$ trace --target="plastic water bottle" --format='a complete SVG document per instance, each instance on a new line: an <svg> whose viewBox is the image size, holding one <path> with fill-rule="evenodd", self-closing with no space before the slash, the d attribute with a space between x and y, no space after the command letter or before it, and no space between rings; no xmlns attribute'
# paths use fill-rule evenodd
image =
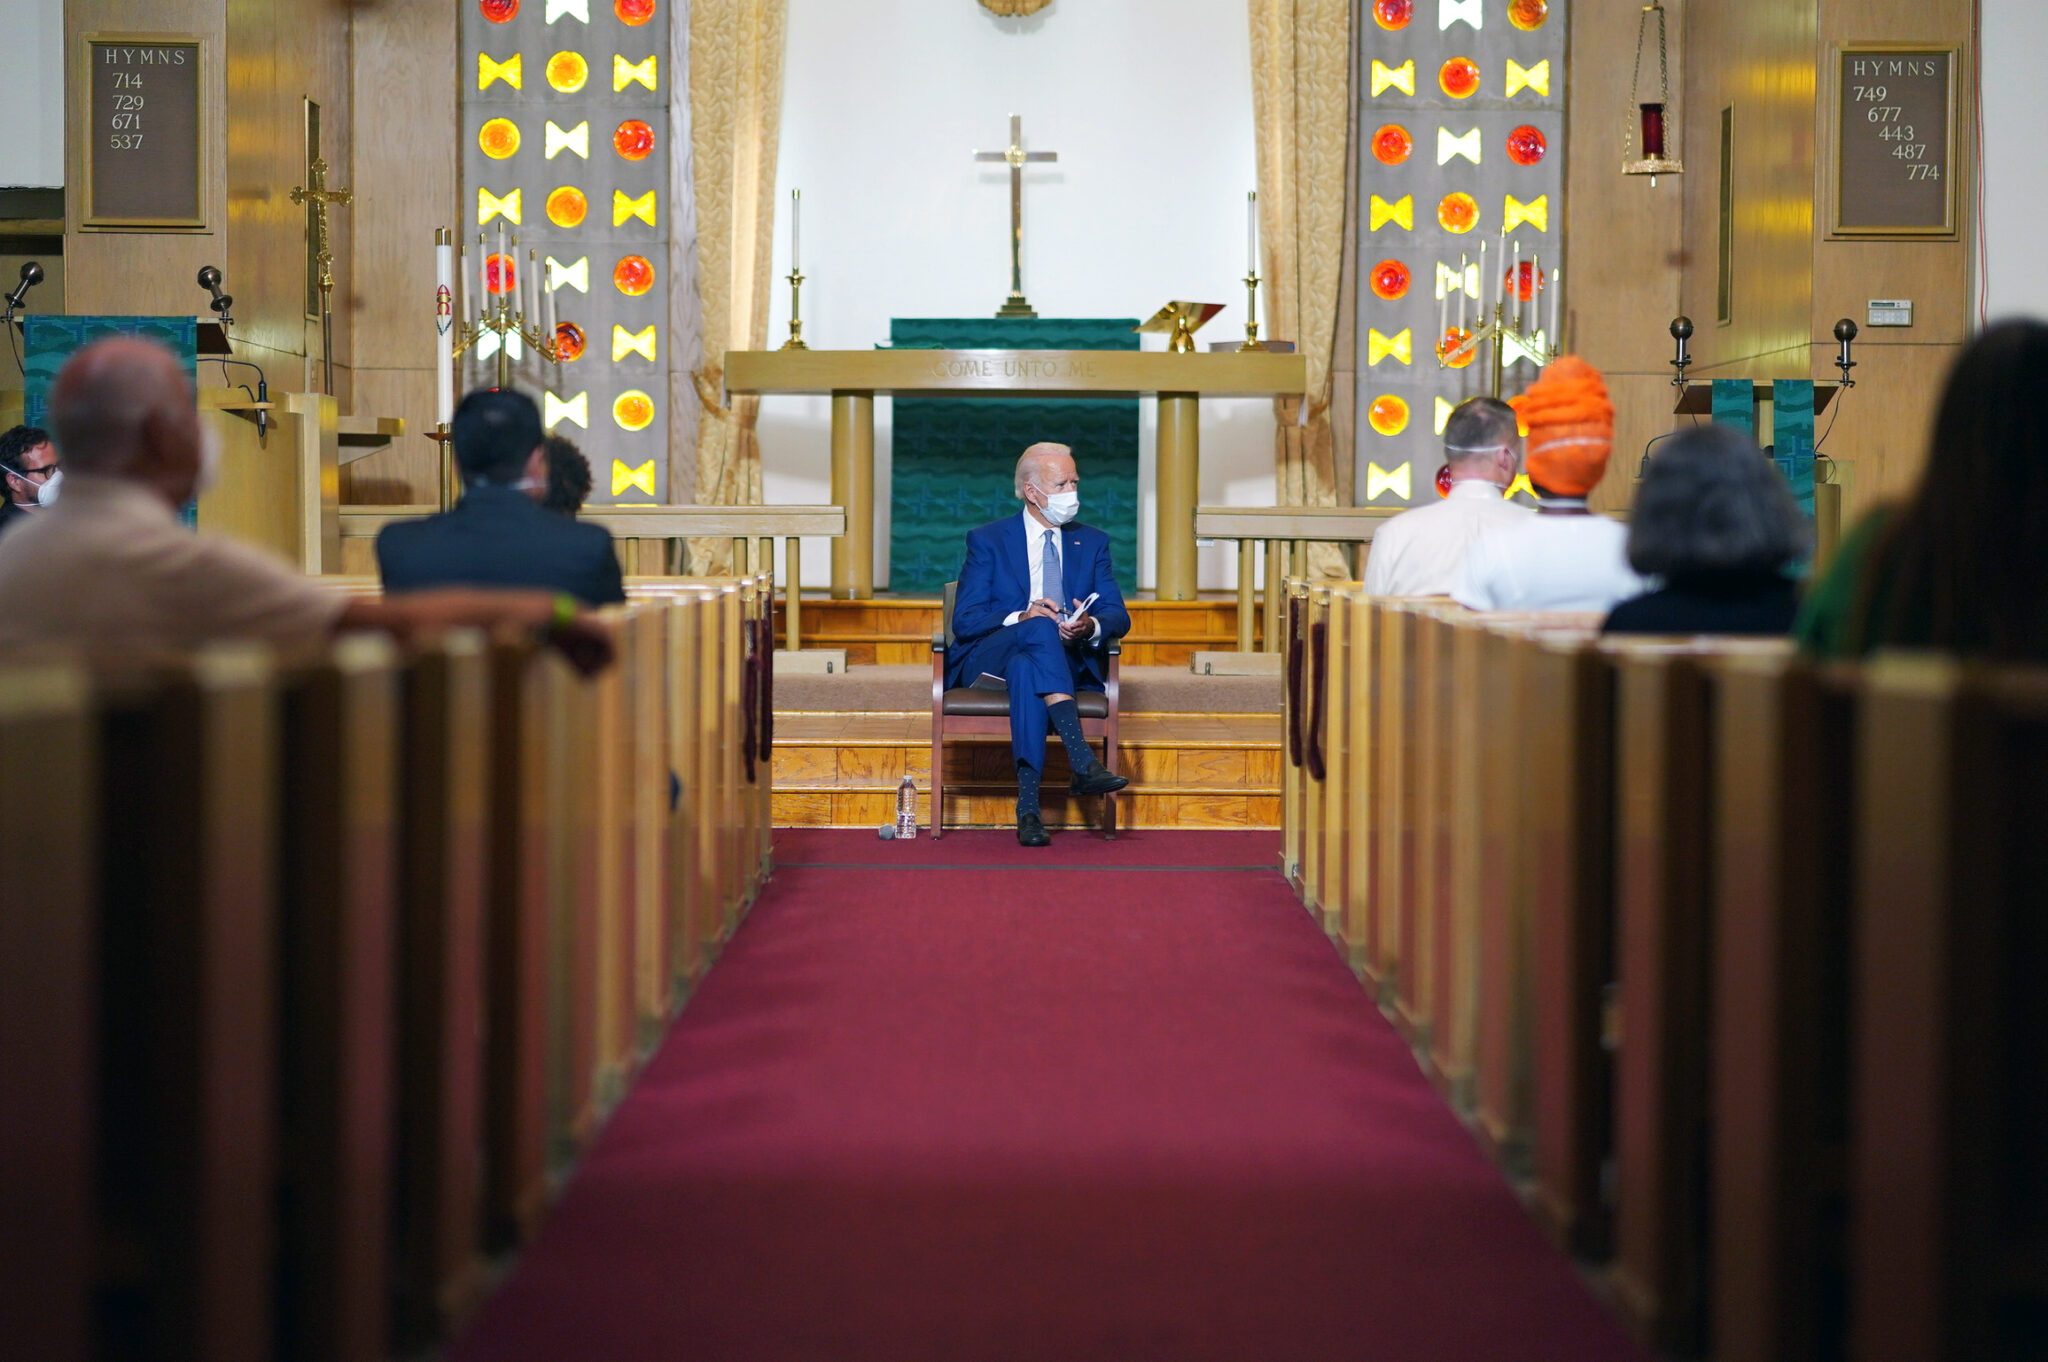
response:
<svg viewBox="0 0 2048 1362"><path fill-rule="evenodd" d="M914 839L917 835L917 792L913 779L906 773L899 785L897 793L897 815L894 834L896 840Z"/></svg>

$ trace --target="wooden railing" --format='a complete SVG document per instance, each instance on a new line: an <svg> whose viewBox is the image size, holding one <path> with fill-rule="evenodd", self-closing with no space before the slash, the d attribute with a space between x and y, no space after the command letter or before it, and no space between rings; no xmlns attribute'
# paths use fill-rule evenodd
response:
<svg viewBox="0 0 2048 1362"><path fill-rule="evenodd" d="M316 657L284 661L247 647L125 664L56 661L0 664L0 791L44 828L34 853L11 857L0 909L0 1307L10 1346L33 1358L388 1359L442 1339L480 1296L487 1258L530 1237L559 1175L597 1128L768 875L767 589L761 578L675 583L614 611L617 663L591 681L527 639L457 632L407 658L381 637L346 638Z"/></svg>
<svg viewBox="0 0 2048 1362"><path fill-rule="evenodd" d="M1553 1237L1606 1278L1612 1298L1648 1343L1671 1354L1741 1362L1815 1357L1965 1359L2040 1355L2048 1271L2039 1236L2048 1208L2031 1167L2048 1138L2040 974L2048 958L2039 909L2048 842L2034 793L2048 773L2048 671L1964 668L1940 658L1900 656L1830 669L1799 660L1782 641L1601 638L1594 617L1476 615L1442 600L1372 600L1352 583L1293 582L1284 619L1290 756L1285 783L1284 864L1311 908Z"/></svg>
<svg viewBox="0 0 2048 1362"><path fill-rule="evenodd" d="M1260 595L1266 651L1279 651L1279 621L1288 573L1301 567L1307 543L1326 542L1343 545L1354 574L1364 565L1357 550L1369 543L1379 524L1398 513L1398 509L1350 508L1245 507L1197 507L1194 518L1196 539L1231 539L1238 543L1237 584L1237 651L1250 654L1254 649L1254 581L1261 548L1264 556L1264 588Z"/></svg>
<svg viewBox="0 0 2048 1362"><path fill-rule="evenodd" d="M837 506L613 506L583 510L577 519L603 526L615 536L623 569L629 575L653 577L681 574L683 566L682 542L691 538L731 539L736 573L772 578L774 540L783 539L785 580L784 599L786 649L801 648L801 537L842 538L846 533L846 511ZM429 505L345 506L339 510L339 536L345 539L373 539L386 524L436 514L440 507Z"/></svg>

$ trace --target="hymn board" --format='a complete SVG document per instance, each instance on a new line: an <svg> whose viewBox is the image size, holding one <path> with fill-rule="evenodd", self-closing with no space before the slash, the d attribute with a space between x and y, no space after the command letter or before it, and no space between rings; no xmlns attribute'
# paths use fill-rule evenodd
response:
<svg viewBox="0 0 2048 1362"><path fill-rule="evenodd" d="M81 227L86 230L159 229L204 229L203 160L203 49L199 38L173 35L89 34L84 39L87 144Z"/></svg>

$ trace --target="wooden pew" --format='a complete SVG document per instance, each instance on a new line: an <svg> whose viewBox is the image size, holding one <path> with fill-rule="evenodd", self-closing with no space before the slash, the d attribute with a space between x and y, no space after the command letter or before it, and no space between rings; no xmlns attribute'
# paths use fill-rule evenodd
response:
<svg viewBox="0 0 2048 1362"><path fill-rule="evenodd" d="M1305 848L1307 781L1302 749L1307 721L1307 624L1308 582L1292 577L1286 581L1279 629L1283 662L1283 721L1282 800L1283 820L1282 873L1300 892Z"/></svg>
<svg viewBox="0 0 2048 1362"><path fill-rule="evenodd" d="M1376 602L1373 710L1380 738L1374 745L1374 861L1371 964L1378 1001L1412 1045L1418 1039L1411 997L1415 990L1410 975L1414 963L1415 903L1413 897L1416 804L1414 778L1417 766L1412 756L1420 736L1414 725L1415 680L1414 671L1415 616L1397 599Z"/></svg>
<svg viewBox="0 0 2048 1362"><path fill-rule="evenodd" d="M1353 747L1356 713L1347 698L1353 693L1358 662L1370 655L1359 648L1356 637L1360 583L1326 583L1326 640L1327 666L1320 699L1325 777L1322 786L1322 814L1315 831L1322 889L1317 904L1323 930L1337 942L1345 943L1348 906L1355 892L1356 860L1348 837L1357 760Z"/></svg>
<svg viewBox="0 0 2048 1362"><path fill-rule="evenodd" d="M1371 708L1372 684L1377 654L1376 603L1361 588L1347 592L1348 616L1345 627L1345 690L1341 696L1333 692L1332 704L1345 710L1346 746L1343 805L1343 888L1336 929L1341 935L1351 968L1365 977L1372 905L1374 789L1374 762L1379 729Z"/></svg>
<svg viewBox="0 0 2048 1362"><path fill-rule="evenodd" d="M11 1344L25 1357L83 1359L93 1354L95 1292L99 1267L94 1155L97 1125L98 867L103 845L99 739L90 680L80 666L53 664L0 666L0 796L9 808L35 810L37 855L13 859L0 882L0 1092L9 1095L0 1104L0 1237L7 1269L0 1273L0 1310Z"/></svg>
<svg viewBox="0 0 2048 1362"><path fill-rule="evenodd" d="M1413 649L1414 669L1412 761L1414 801L1413 912L1412 959L1402 1000L1407 1011L1410 1039L1426 1069L1432 1069L1449 983L1452 904L1450 828L1453 815L1451 798L1454 635L1447 611L1462 609L1440 599L1417 599L1409 608L1415 612Z"/></svg>
<svg viewBox="0 0 2048 1362"><path fill-rule="evenodd" d="M1301 694L1303 709L1300 740L1304 779L1301 798L1300 871L1302 904L1321 922L1327 891L1324 875L1324 815L1330 781L1329 704L1332 661L1330 632L1331 590L1328 581L1306 581Z"/></svg>

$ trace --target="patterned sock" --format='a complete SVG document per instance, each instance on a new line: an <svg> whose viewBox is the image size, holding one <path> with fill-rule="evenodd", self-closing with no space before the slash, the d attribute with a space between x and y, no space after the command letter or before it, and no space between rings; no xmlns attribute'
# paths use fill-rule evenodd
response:
<svg viewBox="0 0 2048 1362"><path fill-rule="evenodd" d="M1069 699L1048 705L1048 714L1063 743L1073 770L1077 774L1087 771L1098 763L1092 748L1083 733L1075 700Z"/></svg>
<svg viewBox="0 0 2048 1362"><path fill-rule="evenodd" d="M1018 795L1017 800L1017 813L1020 820L1026 815L1040 815L1040 771L1020 760L1017 764Z"/></svg>

